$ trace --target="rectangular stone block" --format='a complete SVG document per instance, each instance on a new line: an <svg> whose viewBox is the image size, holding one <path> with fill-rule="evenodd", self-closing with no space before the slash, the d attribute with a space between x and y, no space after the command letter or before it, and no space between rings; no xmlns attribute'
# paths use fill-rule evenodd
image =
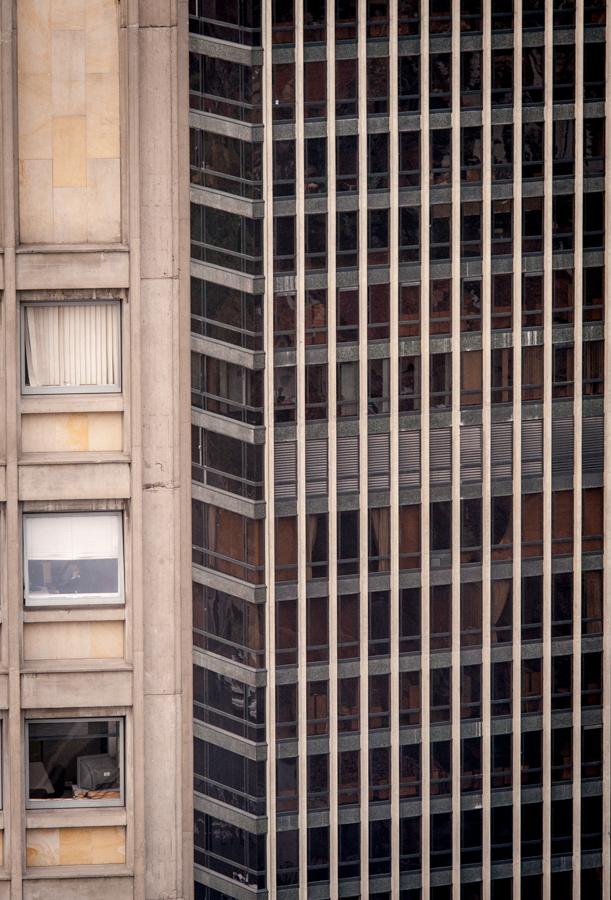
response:
<svg viewBox="0 0 611 900"><path fill-rule="evenodd" d="M65 463L57 465L22 465L19 470L19 497L23 500L94 499L126 499L131 495L130 469L128 463Z"/></svg>
<svg viewBox="0 0 611 900"><path fill-rule="evenodd" d="M24 659L29 660L119 659L124 657L124 623L120 621L105 621L101 622L61 622L25 623L24 628Z"/></svg>
<svg viewBox="0 0 611 900"><path fill-rule="evenodd" d="M54 117L68 117L85 115L86 111L85 56L85 29L66 30L53 28L52 33L52 113Z"/></svg>
<svg viewBox="0 0 611 900"><path fill-rule="evenodd" d="M118 242L121 237L120 178L120 159L89 159L87 163L87 238L89 242Z"/></svg>
<svg viewBox="0 0 611 900"><path fill-rule="evenodd" d="M51 73L51 43L50 18L51 0L21 0L17 5L18 73Z"/></svg>
<svg viewBox="0 0 611 900"><path fill-rule="evenodd" d="M116 77L111 73L88 73L86 77L87 117L87 153L89 159L118 159L120 155L119 124L119 86Z"/></svg>
<svg viewBox="0 0 611 900"><path fill-rule="evenodd" d="M52 0L51 15L51 27L54 29L84 29L86 21L86 0Z"/></svg>
<svg viewBox="0 0 611 900"><path fill-rule="evenodd" d="M26 836L26 865L30 868L71 865L87 865L124 864L126 848L125 827L120 826L85 827L45 829L28 829Z"/></svg>
<svg viewBox="0 0 611 900"><path fill-rule="evenodd" d="M55 187L53 191L53 205L54 241L61 243L85 243L87 238L86 220L87 210L87 187Z"/></svg>
<svg viewBox="0 0 611 900"><path fill-rule="evenodd" d="M118 39L117 6L116 0L97 0L97 2L87 4L86 17L86 69L88 73L113 73L118 72Z"/></svg>
<svg viewBox="0 0 611 900"><path fill-rule="evenodd" d="M56 116L53 120L53 187L86 187L87 183L86 126L86 120L84 115Z"/></svg>
<svg viewBox="0 0 611 900"><path fill-rule="evenodd" d="M20 78L18 122L19 126L19 142L21 159L35 159L50 160L52 156L52 132L49 111L51 104L51 77L49 73L24 74Z"/></svg>
<svg viewBox="0 0 611 900"><path fill-rule="evenodd" d="M132 700L132 674L128 671L96 671L92 672L29 673L23 674L21 681L22 706L29 709L46 708L66 708L66 698L70 698L70 707L129 706Z"/></svg>
<svg viewBox="0 0 611 900"><path fill-rule="evenodd" d="M117 412L101 412L97 413L66 413L30 414L22 416L22 452L47 452L122 451L122 435L123 415Z"/></svg>
<svg viewBox="0 0 611 900"><path fill-rule="evenodd" d="M106 288L120 288L129 286L129 254L122 249L105 251L89 251L76 254L64 252L34 252L18 253L16 262L17 266L17 285L19 290L29 290L44 289L48 290L73 288L80 289L101 287ZM2 271L2 261L0 257L0 278Z"/></svg>
<svg viewBox="0 0 611 900"><path fill-rule="evenodd" d="M20 237L22 242L29 243L47 243L52 241L54 233L53 218L52 160L34 160L22 159L19 164L20 229Z"/></svg>

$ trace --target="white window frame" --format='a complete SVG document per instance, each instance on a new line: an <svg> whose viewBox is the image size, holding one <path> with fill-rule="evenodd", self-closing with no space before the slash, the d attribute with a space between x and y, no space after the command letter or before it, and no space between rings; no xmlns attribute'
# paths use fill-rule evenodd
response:
<svg viewBox="0 0 611 900"><path fill-rule="evenodd" d="M91 510L87 511L67 511L30 512L24 512L22 516L22 534L23 546L22 561L24 592L24 605L26 609L39 608L70 608L100 606L123 606L125 602L125 572L123 524L123 515L122 511ZM76 517L89 516L99 516L112 517L118 522L118 595L110 596L87 594L63 594L38 596L29 592L29 577L28 564L30 560L28 549L27 530L27 521L37 518L50 518L60 516Z"/></svg>
<svg viewBox="0 0 611 900"><path fill-rule="evenodd" d="M125 807L125 801L125 717L121 716L92 716L54 718L49 717L26 719L24 723L24 765L25 807L30 810L39 809L90 808L115 807ZM106 800L80 799L30 799L29 768L30 747L29 742L29 727L33 724L43 724L51 722L55 724L82 722L92 721L119 722L119 785L119 798Z"/></svg>
<svg viewBox="0 0 611 900"><path fill-rule="evenodd" d="M43 395L97 393L120 393L122 389L122 313L120 300L99 300L98 299L83 300L46 302L47 301L29 301L20 303L20 349L21 389L22 395ZM119 311L119 341L118 364L118 381L111 385L55 386L29 386L26 382L26 366L25 337L26 333L25 316L27 308L56 307L78 306L102 305L111 305L117 307Z"/></svg>

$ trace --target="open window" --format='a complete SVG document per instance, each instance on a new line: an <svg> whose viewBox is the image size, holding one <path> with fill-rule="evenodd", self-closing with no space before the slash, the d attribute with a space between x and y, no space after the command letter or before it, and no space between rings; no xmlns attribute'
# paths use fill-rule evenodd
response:
<svg viewBox="0 0 611 900"><path fill-rule="evenodd" d="M24 544L24 586L26 606L35 607L115 604L124 603L123 580L123 558L122 517L120 512L91 513L25 514L23 522Z"/></svg>
<svg viewBox="0 0 611 900"><path fill-rule="evenodd" d="M121 390L121 372L120 305L118 301L98 302L85 301L62 304L28 303L22 305L22 389L25 394L99 392L116 392Z"/></svg>
<svg viewBox="0 0 611 900"><path fill-rule="evenodd" d="M38 808L116 806L124 806L124 782L123 763L124 721L120 718L35 719L26 722L27 759L26 764L26 806L31 809Z"/></svg>

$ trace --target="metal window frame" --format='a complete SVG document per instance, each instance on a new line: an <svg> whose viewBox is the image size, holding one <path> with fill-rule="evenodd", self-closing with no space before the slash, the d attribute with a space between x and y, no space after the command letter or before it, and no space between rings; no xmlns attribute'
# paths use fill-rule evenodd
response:
<svg viewBox="0 0 611 900"><path fill-rule="evenodd" d="M19 312L20 328L19 342L20 348L20 368L21 390L21 396L69 394L114 394L122 392L123 360L123 347L122 322L123 318L120 299L104 300L92 299L57 301L25 301L21 303ZM102 306L112 305L118 307L119 315L119 352L118 356L119 372L119 377L117 382L111 385L53 386L31 387L26 382L25 347L25 308L89 306L93 305Z"/></svg>
<svg viewBox="0 0 611 900"><path fill-rule="evenodd" d="M125 794L125 716L105 716L86 715L80 716L55 718L51 716L24 720L24 755L23 753L25 805L26 810L57 809L125 807L126 803ZM94 721L119 722L119 765L120 779L119 798L112 800L85 800L69 799L41 800L31 799L29 795L29 730L31 724L41 724L51 722L55 724L81 722L89 722Z"/></svg>
<svg viewBox="0 0 611 900"><path fill-rule="evenodd" d="M122 510L101 510L73 511L59 510L39 513L35 512L24 512L22 517L23 600L25 609L94 607L99 606L125 606L125 548ZM56 595L58 599L45 597L43 602L32 601L29 591L29 583L27 563L29 559L25 524L28 519L41 518L60 515L65 516L112 516L120 523L119 530L119 569L118 573L119 587L117 596L90 595L92 594Z"/></svg>

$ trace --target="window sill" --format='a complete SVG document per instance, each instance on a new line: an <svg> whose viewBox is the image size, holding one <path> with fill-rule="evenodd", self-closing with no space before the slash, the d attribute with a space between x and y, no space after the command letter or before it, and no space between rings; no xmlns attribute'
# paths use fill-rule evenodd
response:
<svg viewBox="0 0 611 900"><path fill-rule="evenodd" d="M26 810L26 829L40 829L65 827L118 826L127 825L127 812L125 807L118 807L96 808L89 807L72 809L62 808ZM55 867L40 867L46 869Z"/></svg>
<svg viewBox="0 0 611 900"><path fill-rule="evenodd" d="M103 672L131 672L133 667L122 658L106 659L86 659L33 660L25 660L21 669L21 675L61 673L69 673L73 674Z"/></svg>
<svg viewBox="0 0 611 900"><path fill-rule="evenodd" d="M23 623L66 622L109 621L126 620L125 606L120 607L90 607L68 608L25 609L23 615Z"/></svg>
<svg viewBox="0 0 611 900"><path fill-rule="evenodd" d="M18 466L63 465L78 463L118 463L122 464L129 463L131 459L130 455L120 451L97 451L92 451L56 452L50 451L22 453L18 460Z"/></svg>
<svg viewBox="0 0 611 900"><path fill-rule="evenodd" d="M95 412L124 411L124 400L122 392L93 392L34 394L21 394L21 414Z"/></svg>
<svg viewBox="0 0 611 900"><path fill-rule="evenodd" d="M129 253L129 245L118 242L117 243L87 244L21 244L16 249L16 254L26 254L43 253L47 254L60 253L72 253L79 252L83 253L94 252L114 252Z"/></svg>
<svg viewBox="0 0 611 900"><path fill-rule="evenodd" d="M132 869L123 865L109 864L105 865L59 866L32 868L26 869L23 875L23 880L32 881L55 879L67 879L105 877L127 877L131 878L135 875Z"/></svg>

